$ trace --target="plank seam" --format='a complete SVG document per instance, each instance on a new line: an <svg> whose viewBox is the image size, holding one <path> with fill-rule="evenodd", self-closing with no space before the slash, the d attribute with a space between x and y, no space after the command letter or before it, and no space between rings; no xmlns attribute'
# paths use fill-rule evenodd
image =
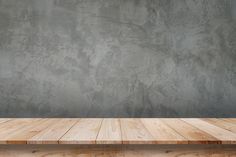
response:
<svg viewBox="0 0 236 157"><path fill-rule="evenodd" d="M156 139L145 125L142 121L143 120L139 119L140 123L144 126L145 129L154 140L154 144L155 143L158 141Z"/></svg>
<svg viewBox="0 0 236 157"><path fill-rule="evenodd" d="M2 143L4 141L6 144L7 142L7 138L6 137L10 136L15 135L15 131L18 130L24 130L24 128L22 128L22 126L16 125L16 127L14 128L11 129L13 130L9 129L12 131L8 132L8 136L7 134L5 138L2 142L1 140ZM29 122L25 122L23 123L22 121L23 125L23 127L27 127L27 123L28 124L32 122L33 122L32 118ZM17 122L17 119L14 119L10 122ZM39 121L39 119L36 120Z"/></svg>
<svg viewBox="0 0 236 157"><path fill-rule="evenodd" d="M36 127L35 125L38 125L43 123L44 121L43 120L45 119L41 118L37 121L36 120L36 124L34 124L25 130L23 129L25 128L19 129L21 131L19 133L13 134L7 139L6 140L7 144L8 143L12 141L11 137L12 138L11 136L13 136L13 137L17 135L18 134L25 133L23 132L28 131ZM25 139L24 143L27 144L27 139Z"/></svg>
<svg viewBox="0 0 236 157"><path fill-rule="evenodd" d="M123 132L123 128L121 123L121 121L122 123L121 118L119 118L120 123L120 127L121 131L120 129L121 133L121 138L122 142L120 143L124 144Z"/></svg>
<svg viewBox="0 0 236 157"><path fill-rule="evenodd" d="M218 140L219 140L219 144L222 144L224 142L216 136L206 132L206 131L203 130L199 127L195 126L190 123L186 121L182 120L182 117L180 120L184 121L185 123L189 124L194 127L204 132L205 133L210 135ZM218 126L212 125L216 127ZM209 124L211 125L210 122ZM219 126L218 128L220 128ZM204 120L204 122L205 122L205 121ZM222 128L221 127L221 129L222 129ZM225 130L225 129L224 128L224 130Z"/></svg>
<svg viewBox="0 0 236 157"><path fill-rule="evenodd" d="M236 138L236 134L232 131L227 129L227 127L234 126L236 123L226 121L227 120L214 118L216 121L211 120L207 121L207 119L197 118L190 118L189 120L184 118L175 118L180 121L175 121L178 123L171 123L163 118L159 118L160 122L166 125L166 129L170 128L170 131L181 139L181 136L183 141L186 140L185 144L193 144L190 142L198 141L198 139L203 141L203 143L198 143L202 145L211 144L235 144L234 139ZM23 140L27 143L24 144L34 144L29 142L31 138L35 137L39 134L44 130L50 128L51 131L51 126L57 125L60 126L59 129L62 129L58 135L54 139L55 144L63 144L63 137L66 137L70 131L74 129L76 125L80 124L82 119L80 118L73 119L70 123L65 130L64 126L63 121L58 121L57 119L48 121L49 118L41 118L39 120L35 119L35 124L27 123L28 119L25 123L15 123L19 119L10 119L0 124L0 129L2 125L7 126L13 123L11 129L21 128L17 133L13 133L13 131L7 130L2 129L2 139L6 139L6 144L8 144L10 138L17 135L17 139L23 137L27 137ZM159 133L152 129L151 123L146 123L140 117L137 122L131 124L139 126L131 129L136 129L138 135L142 136L142 134L139 134L139 129L144 130L140 132L151 136L147 138L141 138L141 141L134 141L135 144L138 144L147 140L148 144L162 144L157 142L160 140L155 138L155 133ZM100 144L99 138L101 133L103 133L103 129L102 129L104 125L111 126L106 124L106 118L102 118L98 121L92 123L91 127L95 129L94 124L96 124L96 129L93 133L93 138L91 139L94 144ZM119 142L121 138L121 142L118 144L128 144L132 145L134 143L126 143L127 138L125 134L123 134L124 131L127 132L126 123L121 117L116 119L119 124L116 124L116 128L120 130L120 135ZM39 130L37 128L37 132L33 132L32 134L25 136L24 132L28 133L32 129L36 126L42 124L43 129ZM189 128L191 132L189 132L180 126L185 126L186 123L186 128ZM9 132L13 134L6 138L5 134ZM132 131L127 135L131 137L133 136ZM105 142L110 139L109 137L105 138ZM72 140L74 137L74 133L71 136ZM55 133L51 132L52 136ZM213 138L208 138L209 135ZM197 121L192 121L191 119L195 120ZM85 128L87 125L85 122ZM215 127L216 131L213 131ZM198 134L199 131L202 134ZM51 138L49 136L45 138ZM76 135L77 131L74 132ZM36 131L35 129L31 131ZM180 142L176 144L181 144ZM176 125L182 124L179 126ZM204 138L200 136L204 136ZM227 123L221 123L225 122Z"/></svg>
<svg viewBox="0 0 236 157"><path fill-rule="evenodd" d="M225 128L212 122L210 122L205 119L202 118L200 119L208 123L216 126L229 131L233 133L234 134L236 134L236 133L228 128ZM227 123L236 127L236 125L233 124L228 122L229 121L225 121L221 119L217 119L217 120L225 123L226 125Z"/></svg>
<svg viewBox="0 0 236 157"><path fill-rule="evenodd" d="M228 129L215 124L207 121L202 118L198 119L201 120L209 124L210 125L212 125L219 128L227 131L235 135L236 137L236 133Z"/></svg>
<svg viewBox="0 0 236 157"><path fill-rule="evenodd" d="M74 127L78 122L79 124L80 119L78 119L65 133L58 139L57 143L60 144L60 140Z"/></svg>
<svg viewBox="0 0 236 157"><path fill-rule="evenodd" d="M220 140L217 138L202 130L184 121L180 119L179 118L180 121L190 126L191 126L196 129L203 132L205 134L211 137L215 138L216 141L217 139L216 144L221 144L221 140ZM163 122L167 124L165 125L167 125L173 129L179 134L185 138L186 139L187 139L189 145L190 143L189 144L190 140L182 135L180 131L179 133L175 128L171 127L171 125L170 125L165 122Z"/></svg>
<svg viewBox="0 0 236 157"><path fill-rule="evenodd" d="M222 121L227 122L236 126L236 123L229 121L231 118L225 119L227 118L221 118Z"/></svg>
<svg viewBox="0 0 236 157"><path fill-rule="evenodd" d="M186 140L188 141L189 144L189 139L188 139L184 136L181 134L176 130L164 121L161 119L159 120L166 125L176 133L182 137Z"/></svg>
<svg viewBox="0 0 236 157"><path fill-rule="evenodd" d="M121 144L123 144L123 139L121 127L121 122L119 117L118 119L120 131L121 140Z"/></svg>
<svg viewBox="0 0 236 157"><path fill-rule="evenodd" d="M36 134L29 139L27 139L26 143L28 144L32 144L30 142L30 139L34 138L36 136L43 131L42 129L38 134ZM48 124L47 127L44 128L44 130L48 128L52 126L50 125L52 122ZM50 118L45 118L48 120L50 120ZM46 122L45 121L45 123L46 123ZM53 123L53 125L54 125L54 124Z"/></svg>
<svg viewBox="0 0 236 157"><path fill-rule="evenodd" d="M99 128L99 130L96 136L95 140L95 144L97 144L97 139L101 129L104 119L103 117L101 124Z"/></svg>

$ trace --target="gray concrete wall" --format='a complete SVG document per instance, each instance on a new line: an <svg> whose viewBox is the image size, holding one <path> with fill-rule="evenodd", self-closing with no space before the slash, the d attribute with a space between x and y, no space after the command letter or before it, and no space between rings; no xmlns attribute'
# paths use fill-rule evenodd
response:
<svg viewBox="0 0 236 157"><path fill-rule="evenodd" d="M236 117L236 0L0 0L0 117Z"/></svg>

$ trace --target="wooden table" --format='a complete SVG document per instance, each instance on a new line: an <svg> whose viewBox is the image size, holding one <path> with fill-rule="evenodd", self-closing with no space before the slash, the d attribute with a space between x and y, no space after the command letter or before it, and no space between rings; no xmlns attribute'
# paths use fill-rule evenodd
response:
<svg viewBox="0 0 236 157"><path fill-rule="evenodd" d="M58 156L79 156L84 154L88 156L95 156L101 154L111 156L157 156L161 154L164 156L180 155L186 153L193 156L204 155L236 156L236 118L219 119L211 118L160 118L19 118L2 118L0 121L0 156L12 156L17 154L17 156L45 156L47 153Z"/></svg>

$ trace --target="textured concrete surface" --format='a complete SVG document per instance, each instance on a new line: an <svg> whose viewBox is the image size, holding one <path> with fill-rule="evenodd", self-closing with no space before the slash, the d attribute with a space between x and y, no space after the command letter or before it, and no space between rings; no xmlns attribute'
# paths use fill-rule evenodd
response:
<svg viewBox="0 0 236 157"><path fill-rule="evenodd" d="M236 0L0 0L0 117L236 117Z"/></svg>

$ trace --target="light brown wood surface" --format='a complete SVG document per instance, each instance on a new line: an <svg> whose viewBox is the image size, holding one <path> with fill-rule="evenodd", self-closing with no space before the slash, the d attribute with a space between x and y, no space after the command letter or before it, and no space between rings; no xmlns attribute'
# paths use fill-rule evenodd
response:
<svg viewBox="0 0 236 157"><path fill-rule="evenodd" d="M11 120L10 118L1 118L0 120L0 124Z"/></svg>
<svg viewBox="0 0 236 157"><path fill-rule="evenodd" d="M121 126L122 138L122 142L125 144L155 144L156 140L155 139L151 134L146 128L143 123L142 123L140 119L134 119L130 118L132 119L120 119Z"/></svg>
<svg viewBox="0 0 236 157"><path fill-rule="evenodd" d="M22 127L15 131L13 131L15 132L11 134L7 134L9 135L5 137L7 139L7 143L10 144L26 144L27 139L28 139L34 136L40 132L38 131L40 131L46 128L43 128L39 129L39 127L43 124L47 122L49 122L49 120L45 119L41 119L37 120L31 121L33 122L29 124L28 123L26 127Z"/></svg>
<svg viewBox="0 0 236 157"><path fill-rule="evenodd" d="M179 119L173 118L170 118L166 119L162 119L163 122L180 134L188 140L188 144L219 144L220 142L216 138L205 132L204 132L197 128Z"/></svg>
<svg viewBox="0 0 236 157"><path fill-rule="evenodd" d="M6 118L2 119L0 117L0 144L236 144L236 120L232 118L228 119L205 118L201 119L197 118L135 118L73 118L72 119L66 118L24 118L16 119L18 118L10 119Z"/></svg>
<svg viewBox="0 0 236 157"><path fill-rule="evenodd" d="M80 119L79 122L74 125L59 141L60 144L94 144L96 143L96 139L100 129L102 122L103 119L96 118L89 118L87 119Z"/></svg>
<svg viewBox="0 0 236 157"><path fill-rule="evenodd" d="M236 157L236 145L81 145L22 145L0 145L0 156L3 157Z"/></svg>
<svg viewBox="0 0 236 157"><path fill-rule="evenodd" d="M6 144L8 140L12 135L16 134L19 130L30 127L33 123L36 123L41 120L39 119L29 119L24 118L20 119L15 119L11 121L10 121L0 124L0 144Z"/></svg>
<svg viewBox="0 0 236 157"><path fill-rule="evenodd" d="M203 120L217 126L230 131L236 133L236 125L233 123L231 123L227 121L221 120L214 118L209 119L207 118L203 118L205 119L201 119Z"/></svg>
<svg viewBox="0 0 236 157"><path fill-rule="evenodd" d="M157 144L187 144L187 139L182 136L179 134L174 130L167 125L163 123L160 119L154 119L144 118L146 119L141 119L141 120L144 125L152 135L154 138Z"/></svg>
<svg viewBox="0 0 236 157"><path fill-rule="evenodd" d="M74 125L77 121L76 119L58 119L55 123L46 128L39 133L28 140L27 141L28 144L58 144L59 139Z"/></svg>
<svg viewBox="0 0 236 157"><path fill-rule="evenodd" d="M184 121L188 123L205 132L213 136L218 139L224 144L235 144L236 142L236 134L230 131L224 129L220 127L215 125L199 119L190 118L188 119L181 119Z"/></svg>
<svg viewBox="0 0 236 157"><path fill-rule="evenodd" d="M235 124L236 122L236 118L223 118L220 120L222 120Z"/></svg>
<svg viewBox="0 0 236 157"><path fill-rule="evenodd" d="M102 123L101 128L97 137L96 142L98 144L122 144L121 130L120 121L119 119L107 118L108 119L104 119Z"/></svg>

